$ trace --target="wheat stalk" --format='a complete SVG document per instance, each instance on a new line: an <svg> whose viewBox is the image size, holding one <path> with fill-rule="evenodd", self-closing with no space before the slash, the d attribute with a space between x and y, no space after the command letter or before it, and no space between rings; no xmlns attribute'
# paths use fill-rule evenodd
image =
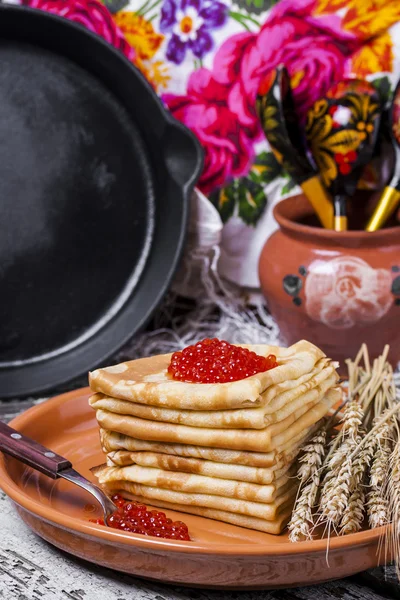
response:
<svg viewBox="0 0 400 600"><path fill-rule="evenodd" d="M342 422L342 426L341 433L342 437L347 436L354 440L358 437L359 429L362 424L364 416L364 412L361 405L356 399L352 400L346 405Z"/></svg>
<svg viewBox="0 0 400 600"><path fill-rule="evenodd" d="M395 556L400 557L400 430L398 422L400 411L400 402L396 401L396 386L392 367L387 362L389 347L385 346L383 353L370 364L367 346L363 344L354 361L347 360L349 380L346 403L335 413L340 415L340 429L333 438L328 431L327 420L301 452L298 474L301 483L289 527L289 540L313 539L314 526L324 522L329 533L332 528L340 535L357 532L361 529L366 512L371 527L377 527L392 522L391 541ZM400 578L400 558L396 567ZM335 431L331 421L330 431Z"/></svg>
<svg viewBox="0 0 400 600"><path fill-rule="evenodd" d="M351 462L347 459L352 450L354 444L352 442L359 439L359 428L362 422L363 416L363 412L361 407L356 400L351 400L347 404L344 410L341 422L342 426L341 430L333 441L331 449L326 458L323 466L325 473L321 494L320 503L320 507L322 515L333 523L336 523L340 517L345 506L345 498L351 479Z"/></svg>
<svg viewBox="0 0 400 600"><path fill-rule="evenodd" d="M325 458L323 466L325 470L334 468L334 463L342 460L342 450L340 449L341 445L346 437L351 436L354 440L357 436L358 428L361 424L363 417L362 407L354 400L349 400L345 404L345 408L340 422L342 426L339 432L331 442L330 449ZM347 453L348 448L346 448Z"/></svg>
<svg viewBox="0 0 400 600"><path fill-rule="evenodd" d="M400 576L399 560L400 550L400 540L399 536L400 530L400 440L398 440L395 445L389 461L390 470L384 496L388 503L390 519L392 526L390 530L390 543L393 550L393 554L395 558L397 575Z"/></svg>
<svg viewBox="0 0 400 600"><path fill-rule="evenodd" d="M376 451L371 464L369 481L370 487L367 497L367 511L369 524L371 528L379 527L389 523L389 504L387 498L384 497L384 490L387 484L390 464L390 458L392 450L392 441L395 428L393 423L386 422L382 424L376 432Z"/></svg>
<svg viewBox="0 0 400 600"><path fill-rule="evenodd" d="M365 481L365 476L370 466L371 462L376 450L377 442L376 438L370 438L367 444L363 446L358 454L352 460L352 477L351 490L354 490ZM365 435L365 431L361 429L358 440L361 440Z"/></svg>
<svg viewBox="0 0 400 600"><path fill-rule="evenodd" d="M389 515L389 505L388 501L384 496L382 490L374 487L368 492L367 505L368 521L371 528L375 528L380 527L386 525L390 522Z"/></svg>
<svg viewBox="0 0 400 600"><path fill-rule="evenodd" d="M364 518L364 510L365 494L363 486L359 485L351 494L349 498L348 503L343 513L341 521L340 535L358 532L361 529Z"/></svg>
<svg viewBox="0 0 400 600"><path fill-rule="evenodd" d="M392 442L394 431L393 432L394 427L388 423L384 423L381 428L377 431L376 436L377 450L372 463L370 473L370 485L376 488L382 488L385 484L387 478L390 458L392 449Z"/></svg>
<svg viewBox="0 0 400 600"><path fill-rule="evenodd" d="M332 457L330 463L332 466L327 472L323 481L319 506L322 519L335 526L338 525L347 504L351 484L352 472L352 467L351 462L348 457L349 452L348 441L345 441L335 454ZM343 456L340 464L338 460L339 453Z"/></svg>
<svg viewBox="0 0 400 600"><path fill-rule="evenodd" d="M390 458L392 450L392 437L395 429L393 424L384 423L377 432L376 437L377 449L371 465L369 483L370 481L370 488L367 498L367 505L368 521L371 528L380 527L389 523L389 502L384 496L384 491L387 485L390 463Z"/></svg>
<svg viewBox="0 0 400 600"><path fill-rule="evenodd" d="M368 442L372 437L377 435L382 425L390 421L400 410L400 402L396 402L392 407L386 409L377 421L377 422L367 434L356 447L353 451L354 455L360 450L362 446ZM393 423L396 423L395 419Z"/></svg>
<svg viewBox="0 0 400 600"><path fill-rule="evenodd" d="M368 470L374 453L376 448L376 439L372 438L369 443L365 445L359 453L351 462L351 479L349 487L349 493L348 502L343 511L340 523L340 534L354 533L360 530L364 519L365 507L365 492L364 488ZM360 430L359 438L360 440L366 431Z"/></svg>
<svg viewBox="0 0 400 600"><path fill-rule="evenodd" d="M324 459L327 435L327 430L329 421L323 419L322 426L303 449L302 454L299 460L300 465L298 475L301 480L299 491L288 528L290 541L299 541L303 539L312 539L312 529L314 525L313 518L313 510L317 500L320 481L320 468Z"/></svg>
<svg viewBox="0 0 400 600"><path fill-rule="evenodd" d="M351 407L344 419L346 423L350 424L346 430L347 436L331 457L324 480L319 504L321 515L321 521L325 521L328 525L336 527L340 525L343 531L353 528L358 531L360 519L358 515L363 483L375 449L376 443L373 438L353 460L351 457L355 447L359 444L365 432L359 426L362 419L362 409L358 406ZM353 437L357 429L357 438Z"/></svg>
<svg viewBox="0 0 400 600"><path fill-rule="evenodd" d="M320 480L318 473L309 483L304 486L296 501L290 522L288 526L289 532L289 537L290 541L295 542L304 539L312 539L312 531L314 526L313 509L316 503Z"/></svg>
<svg viewBox="0 0 400 600"><path fill-rule="evenodd" d="M315 471L321 467L325 451L325 447L327 436L327 430L324 422L322 427L314 436L302 450L302 454L299 460L298 478L304 483L308 481Z"/></svg>

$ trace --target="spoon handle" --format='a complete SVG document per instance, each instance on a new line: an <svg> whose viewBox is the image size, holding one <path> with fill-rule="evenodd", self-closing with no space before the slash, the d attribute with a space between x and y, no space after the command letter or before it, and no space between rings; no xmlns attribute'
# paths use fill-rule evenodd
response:
<svg viewBox="0 0 400 600"><path fill-rule="evenodd" d="M303 191L309 200L316 214L324 228L329 229L333 229L333 207L328 195L323 186L318 176L314 176L311 178L304 181L300 184Z"/></svg>
<svg viewBox="0 0 400 600"><path fill-rule="evenodd" d="M400 203L400 191L394 187L388 185L384 190L375 210L368 223L365 231L371 232L379 230L391 216L399 205Z"/></svg>
<svg viewBox="0 0 400 600"><path fill-rule="evenodd" d="M62 470L72 467L71 463L66 459L58 455L47 448L18 432L2 422L0 422L0 451L13 457L33 468L54 479L58 478Z"/></svg>
<svg viewBox="0 0 400 600"><path fill-rule="evenodd" d="M346 197L343 195L338 195L334 197L334 230L339 232L347 230L348 226L347 214L346 205Z"/></svg>

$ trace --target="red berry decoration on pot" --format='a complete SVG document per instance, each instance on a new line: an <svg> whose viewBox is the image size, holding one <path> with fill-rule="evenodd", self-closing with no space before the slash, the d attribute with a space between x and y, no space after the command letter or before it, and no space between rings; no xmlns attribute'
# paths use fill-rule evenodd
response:
<svg viewBox="0 0 400 600"><path fill-rule="evenodd" d="M173 354L167 372L176 380L193 383L225 383L240 380L271 369L278 366L275 355L270 355L266 357L261 356L245 348L239 347L217 338L208 338Z"/></svg>

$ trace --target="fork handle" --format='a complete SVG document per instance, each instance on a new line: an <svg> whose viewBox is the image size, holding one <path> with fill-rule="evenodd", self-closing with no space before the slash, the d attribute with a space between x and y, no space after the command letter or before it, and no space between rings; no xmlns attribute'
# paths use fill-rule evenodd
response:
<svg viewBox="0 0 400 600"><path fill-rule="evenodd" d="M61 471L73 466L68 460L57 454L33 440L16 431L4 423L0 421L0 451L13 457L48 476L53 479L57 479Z"/></svg>

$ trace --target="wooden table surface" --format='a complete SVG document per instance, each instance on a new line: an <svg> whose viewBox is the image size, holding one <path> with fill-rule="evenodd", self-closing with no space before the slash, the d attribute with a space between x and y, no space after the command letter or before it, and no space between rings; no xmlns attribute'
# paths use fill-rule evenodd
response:
<svg viewBox="0 0 400 600"><path fill-rule="evenodd" d="M350 578L312 587L270 591L240 592L229 592L172 587L164 585L159 585L104 569L72 557L53 547L31 532L25 524L20 520L6 496L0 490L0 598L7 600L186 600L375 600L383 598L400 598L400 589L393 567L372 570ZM22 401L0 401L0 419L6 422L42 399L31 399Z"/></svg>

